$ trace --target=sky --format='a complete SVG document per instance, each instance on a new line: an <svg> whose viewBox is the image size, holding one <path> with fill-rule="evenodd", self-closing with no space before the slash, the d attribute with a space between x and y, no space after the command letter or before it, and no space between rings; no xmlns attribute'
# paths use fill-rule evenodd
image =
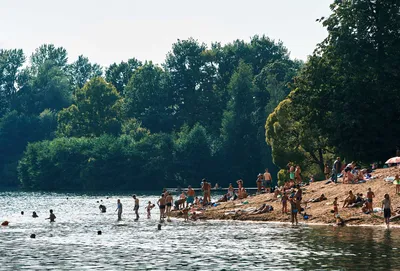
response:
<svg viewBox="0 0 400 271"><path fill-rule="evenodd" d="M148 60L161 64L175 41L192 37L209 45L213 42L229 43L237 39L248 41L252 35L265 35L277 41L281 40L291 53L291 57L304 60L312 53L317 43L321 42L327 35L326 31L316 19L330 14L329 6L334 0L203 0L199 1L187 0L68 0L62 1L48 0L0 0L0 49L22 48L28 57L41 44L50 43L67 48L70 63L80 55L88 57L90 61L105 66L134 57L142 61Z"/></svg>

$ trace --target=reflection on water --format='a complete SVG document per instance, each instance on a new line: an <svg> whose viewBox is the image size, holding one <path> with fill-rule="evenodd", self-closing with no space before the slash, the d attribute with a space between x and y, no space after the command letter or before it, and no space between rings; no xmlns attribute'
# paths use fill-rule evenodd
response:
<svg viewBox="0 0 400 271"><path fill-rule="evenodd" d="M158 210L153 209L152 219L146 219L144 207L148 200L155 202L156 196L141 196L140 218L139 222L134 222L133 201L129 196L120 197L124 208L123 221L117 222L117 216L115 212L117 196L109 195L46 194L41 193L0 193L0 220L10 220L10 227L0 227L0 270L43 270L47 269L80 270L244 270L387 270L400 270L400 230L394 229L388 231L383 228L357 227L338 228L325 226L311 226L302 225L295 227L286 225L224 221L183 222L177 219L170 223L164 224L161 231L157 230ZM51 223L47 220L49 208L55 209L56 223ZM98 207L100 199L107 208L107 213L100 214ZM31 218L32 211L36 211L40 217L35 219ZM36 233L36 239L29 238L31 233ZM97 235L98 230L102 231L103 235ZM25 211L24 217L19 213Z"/></svg>

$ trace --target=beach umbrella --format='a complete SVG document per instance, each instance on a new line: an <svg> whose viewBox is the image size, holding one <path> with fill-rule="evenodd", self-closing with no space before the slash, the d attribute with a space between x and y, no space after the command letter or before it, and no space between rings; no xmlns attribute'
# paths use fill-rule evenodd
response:
<svg viewBox="0 0 400 271"><path fill-rule="evenodd" d="M400 157L393 157L389 159L384 163L387 164L395 164L400 163Z"/></svg>

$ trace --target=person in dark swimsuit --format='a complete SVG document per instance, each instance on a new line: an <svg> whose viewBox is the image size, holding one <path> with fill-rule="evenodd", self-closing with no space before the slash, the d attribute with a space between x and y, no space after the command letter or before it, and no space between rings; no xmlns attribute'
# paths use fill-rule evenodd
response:
<svg viewBox="0 0 400 271"><path fill-rule="evenodd" d="M138 211L139 209L139 199L135 196L137 195L134 195L132 196L135 202L134 209L136 216L135 221L138 221L139 217Z"/></svg>
<svg viewBox="0 0 400 271"><path fill-rule="evenodd" d="M166 209L167 221L171 221L170 219L170 215L172 206L173 198L171 194L169 193L168 193L165 199L166 199ZM186 202L186 199L185 200Z"/></svg>
<svg viewBox="0 0 400 271"><path fill-rule="evenodd" d="M165 212L166 202L165 196L166 195L162 194L160 199L158 200L157 205L159 206L160 212L160 221L164 221L164 216Z"/></svg>

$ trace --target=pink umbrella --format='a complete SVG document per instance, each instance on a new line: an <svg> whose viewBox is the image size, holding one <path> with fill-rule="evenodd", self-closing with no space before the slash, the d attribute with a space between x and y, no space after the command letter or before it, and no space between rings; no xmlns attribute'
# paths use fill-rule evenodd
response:
<svg viewBox="0 0 400 271"><path fill-rule="evenodd" d="M389 159L384 163L387 164L395 164L400 163L400 157L393 157Z"/></svg>

